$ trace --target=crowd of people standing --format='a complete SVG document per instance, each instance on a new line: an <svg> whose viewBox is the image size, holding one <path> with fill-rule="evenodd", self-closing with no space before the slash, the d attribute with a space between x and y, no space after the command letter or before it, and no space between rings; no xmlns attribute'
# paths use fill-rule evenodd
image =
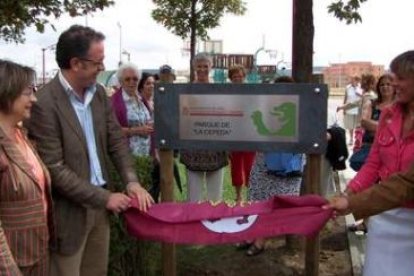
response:
<svg viewBox="0 0 414 276"><path fill-rule="evenodd" d="M34 71L29 67L5 60L0 60L0 249L0 275L107 275L110 229L109 212L120 213L129 208L133 198L137 198L139 210L146 212L158 199L159 192L150 193L142 187L135 170L133 157L149 156L154 162L154 182L159 181L159 162L158 151L154 142L154 86L157 81L171 83L175 79L170 65L160 66L159 77L140 71L134 63L120 65L116 75L120 85L110 98L103 87L96 83L98 74L105 69L104 63L105 51L103 34L88 27L74 25L60 35L56 47L56 60L60 69L55 78L36 92ZM355 177L348 184L345 195L335 197L323 208L333 208L339 214L353 212L362 217L376 213L368 222L367 258L364 275L410 275L414 269L411 259L414 255L414 194L413 190L414 132L414 51L408 51L395 58L391 64L391 73L380 77L378 81L371 75L363 75L359 86L359 78L355 77L347 88L344 105L337 109L345 112L345 126L349 131L349 143L360 143L353 151L369 148L366 159ZM303 154L235 151L181 150L179 158L185 169L187 200L193 202L206 200L219 201L223 199L224 168L230 164L232 184L235 190L235 201L255 200L264 200L276 195L300 195L305 158ZM197 54L193 60L195 75L194 85L210 83L211 59L207 54ZM260 254L265 249L265 240L258 239L238 244L238 248L245 248L247 257ZM125 192L112 192L109 170L111 160L122 179ZM237 64L228 70L231 83L242 84L246 76L245 68ZM276 82L295 82L290 77L283 77ZM182 183L176 166L176 181ZM372 206L375 202L382 202L384 207ZM361 138L356 136L360 128ZM248 187L244 193L241 187Z"/></svg>

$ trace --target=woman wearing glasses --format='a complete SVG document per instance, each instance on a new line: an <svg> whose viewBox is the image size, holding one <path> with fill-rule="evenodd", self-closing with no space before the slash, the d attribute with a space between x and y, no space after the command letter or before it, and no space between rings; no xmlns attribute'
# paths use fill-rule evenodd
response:
<svg viewBox="0 0 414 276"><path fill-rule="evenodd" d="M150 111L143 101L142 96L138 94L139 73L138 68L133 64L130 63L122 65L118 70L117 75L121 87L112 97L112 105L116 116L126 137L128 137L129 145L131 151L134 156L148 156L150 153L150 147L151 141L150 137L153 130L153 125Z"/></svg>
<svg viewBox="0 0 414 276"><path fill-rule="evenodd" d="M34 83L35 73L33 69L5 60L0 60L0 205L0 275L49 275L49 235L52 224L52 211L49 174L20 125L22 121L29 118L32 105L36 100Z"/></svg>

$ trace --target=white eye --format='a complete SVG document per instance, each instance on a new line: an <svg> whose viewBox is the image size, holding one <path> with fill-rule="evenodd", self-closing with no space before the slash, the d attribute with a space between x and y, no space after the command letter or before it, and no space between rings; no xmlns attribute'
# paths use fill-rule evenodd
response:
<svg viewBox="0 0 414 276"><path fill-rule="evenodd" d="M204 220L200 222L205 226L205 227L211 231L218 233L235 233L243 231L251 227L257 219L258 215L251 215L249 216L242 216L226 218L215 220Z"/></svg>

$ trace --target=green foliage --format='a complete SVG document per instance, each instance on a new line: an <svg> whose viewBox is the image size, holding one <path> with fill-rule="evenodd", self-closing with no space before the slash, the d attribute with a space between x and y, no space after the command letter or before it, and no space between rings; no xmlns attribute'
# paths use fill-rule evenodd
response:
<svg viewBox="0 0 414 276"><path fill-rule="evenodd" d="M328 7L328 11L329 13L333 13L335 17L337 17L340 21L344 20L348 24L362 22L362 19L358 11L362 3L368 1L366 0L349 0L345 2L342 0L340 0L333 3L331 3Z"/></svg>
<svg viewBox="0 0 414 276"><path fill-rule="evenodd" d="M109 268L108 276L150 275L159 275L160 265L160 253L159 244L152 242L138 240L128 235L126 231L122 217L113 215L110 219L111 229L110 251ZM135 157L135 163L136 171L142 185L147 189L151 186L151 173L153 166L152 159L149 157ZM118 174L115 169L111 169L111 179L115 186L116 191L123 191L124 187Z"/></svg>
<svg viewBox="0 0 414 276"><path fill-rule="evenodd" d="M245 3L239 0L212 0L208 1L192 0L152 0L157 7L152 12L152 16L155 21L165 26L166 28L182 38L190 37L191 32L195 32L196 37L204 39L208 38L207 30L219 26L219 19L226 13L231 13L237 15L243 15L246 10ZM192 6L195 6L195 13L192 13ZM192 26L191 22L195 22L195 27L193 30Z"/></svg>
<svg viewBox="0 0 414 276"><path fill-rule="evenodd" d="M62 14L67 13L73 17L90 13L97 11L114 4L113 0L37 0L0 0L0 39L7 41L24 42L25 29L31 26L35 26L38 32L43 33L46 25L50 25L54 30L54 26L50 22L50 20L59 18Z"/></svg>
<svg viewBox="0 0 414 276"><path fill-rule="evenodd" d="M152 12L152 16L155 21L165 26L168 30L184 39L190 37L190 80L193 81L194 77L194 73L192 63L193 58L195 54L196 42L196 38L208 39L207 31L218 26L220 18L226 13L231 13L237 15L243 15L246 10L245 2L241 0L162 0L153 0L153 3L157 6Z"/></svg>

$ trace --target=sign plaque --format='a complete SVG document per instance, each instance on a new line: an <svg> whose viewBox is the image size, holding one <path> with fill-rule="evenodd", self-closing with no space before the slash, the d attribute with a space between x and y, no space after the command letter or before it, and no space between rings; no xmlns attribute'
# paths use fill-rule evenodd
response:
<svg viewBox="0 0 414 276"><path fill-rule="evenodd" d="M315 84L169 84L157 86L155 92L155 124L156 142L158 146L174 149L246 150L315 153L323 153L326 147L327 89L325 85Z"/></svg>

